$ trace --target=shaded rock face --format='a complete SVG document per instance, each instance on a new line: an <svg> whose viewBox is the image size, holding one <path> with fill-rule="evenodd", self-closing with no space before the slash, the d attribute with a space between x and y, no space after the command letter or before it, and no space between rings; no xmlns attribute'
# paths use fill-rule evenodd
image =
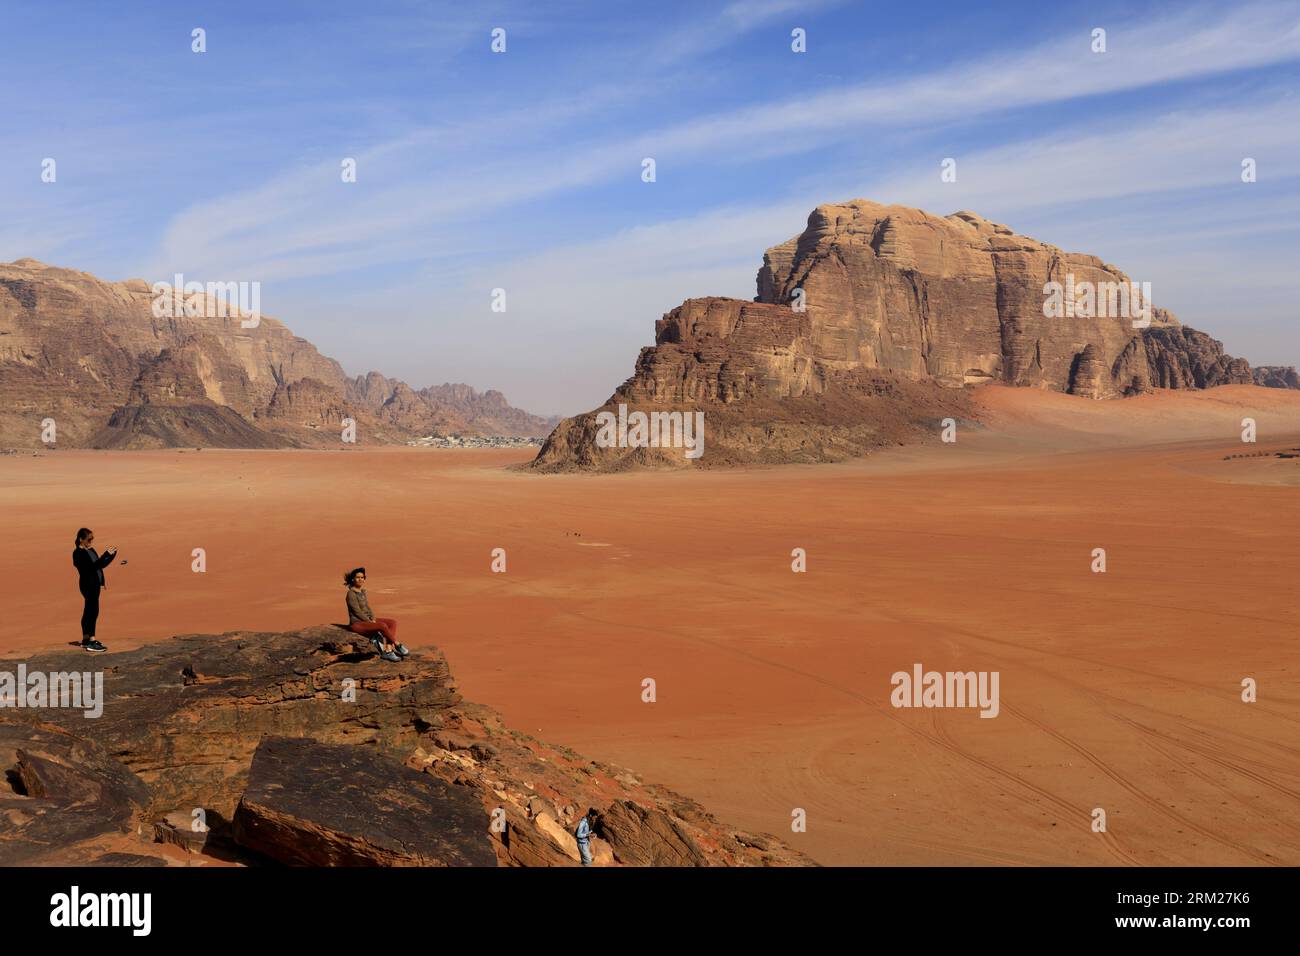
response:
<svg viewBox="0 0 1300 956"><path fill-rule="evenodd" d="M913 208L857 201L817 207L802 234L768 250L758 274L756 301L712 298L690 299L656 322L655 346L641 351L632 376L600 410L563 421L547 440L534 465L540 470L603 469L684 462L658 449L608 449L597 446L595 414L626 402L630 408L702 409L717 425L714 458L707 452L696 464L836 460L889 442L939 433L939 416L962 414L960 402L946 402L924 386L955 388L992 382L1057 390L1097 398L1115 398L1155 388L1202 388L1253 381L1248 363L1225 354L1214 338L1181 326L1172 314L1133 294L1131 277L1093 255L1066 252L965 211L941 218ZM1070 314L1048 317L1049 283L1093 290L1091 303L1076 295Z"/></svg>
<svg viewBox="0 0 1300 956"><path fill-rule="evenodd" d="M331 428L338 429L348 414L348 406L338 391L313 378L305 378L296 382L280 384L273 394L267 407L259 416L268 419L296 422L312 429Z"/></svg>
<svg viewBox="0 0 1300 956"><path fill-rule="evenodd" d="M699 866L703 861L702 853L681 825L660 810L649 810L629 801L617 801L600 817L599 830L611 842L616 860L631 865Z"/></svg>
<svg viewBox="0 0 1300 956"><path fill-rule="evenodd" d="M1204 389L1227 384L1253 384L1253 376L1248 361L1224 354L1222 344L1207 334L1185 327L1147 329L1143 337L1147 358L1147 366L1151 385L1169 389L1190 388Z"/></svg>
<svg viewBox="0 0 1300 956"><path fill-rule="evenodd" d="M818 369L802 347L813 331L809 316L778 306L720 298L691 299L656 322L656 348L643 350L632 378L623 392L629 400L649 404L714 403L731 404L751 399L795 397L824 390L825 383L817 379Z"/></svg>
<svg viewBox="0 0 1300 956"><path fill-rule="evenodd" d="M245 316L208 314L201 296L186 299L178 315L154 316L154 292L144 280L106 283L88 274L27 259L0 265L0 443L24 445L40 442L40 421L52 416L58 424L58 440L66 446L154 447L171 442L178 446L267 447L340 441L336 426L345 413L357 420L359 442L396 441L429 434L438 424L466 434L533 436L545 434L555 423L511 407L498 392L479 393L468 386L446 385L414 392L406 384L377 377L370 388L359 390L338 363L270 317L262 316L256 327L244 328ZM230 415L191 414L184 426L176 425L183 412L120 414L110 428L109 418L120 409L145 406L193 408L217 405L248 421L246 430L233 425ZM414 402L391 404L401 388L413 394ZM253 430L270 432L269 437L252 438ZM185 312L184 304L195 305L193 316Z"/></svg>
<svg viewBox="0 0 1300 956"><path fill-rule="evenodd" d="M1266 387L1300 389L1300 377L1294 367L1272 366L1262 366L1252 369L1252 376L1255 384Z"/></svg>
<svg viewBox="0 0 1300 956"><path fill-rule="evenodd" d="M166 347L154 357L144 362L128 393L127 403L132 405L201 402L209 401L226 406L241 414L251 414L260 403L258 392L243 367L227 358L217 337L209 334L188 336L174 346Z"/></svg>
<svg viewBox="0 0 1300 956"><path fill-rule="evenodd" d="M234 839L240 846L292 866L496 866L496 858L486 834L482 810L474 794L408 768L392 758L369 748L324 744L301 738L265 737L253 756L248 783L234 816Z"/></svg>
<svg viewBox="0 0 1300 956"><path fill-rule="evenodd" d="M52 727L37 727L15 722L0 722L0 761L6 769L6 778L0 785L0 864L13 865L37 862L59 848L74 846L101 836L128 832L149 803L149 791L145 783L96 743Z"/></svg>
<svg viewBox="0 0 1300 956"><path fill-rule="evenodd" d="M1098 399L1104 398L1107 390L1106 384L1109 373L1096 346L1090 343L1075 358L1070 371L1068 391L1072 394Z"/></svg>
<svg viewBox="0 0 1300 956"><path fill-rule="evenodd" d="M298 446L298 442L287 436L257 428L229 407L206 401L189 403L125 405L113 411L106 423L90 436L87 445L102 449L129 449L195 447L224 448L277 448Z"/></svg>
<svg viewBox="0 0 1300 956"><path fill-rule="evenodd" d="M181 857L211 855L230 861L309 865L577 865L571 834L588 807L611 807L616 825L594 845L597 862L609 865L807 865L808 859L770 837L752 837L721 824L685 797L510 729L493 709L462 701L441 652L418 652L400 665L379 661L368 641L335 624L292 632L185 635L134 650L90 657L79 651L42 654L24 661L28 673L99 671L103 674L102 715L87 719L80 708L0 708L0 865L98 862L103 865L155 865L168 862L158 842ZM656 841L671 834L672 848L654 851Z"/></svg>

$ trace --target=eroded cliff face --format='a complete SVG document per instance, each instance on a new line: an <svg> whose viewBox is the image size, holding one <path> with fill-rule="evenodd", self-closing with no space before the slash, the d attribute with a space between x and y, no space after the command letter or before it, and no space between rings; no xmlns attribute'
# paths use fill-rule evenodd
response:
<svg viewBox="0 0 1300 956"><path fill-rule="evenodd" d="M1248 363L1223 354L1222 345L1205 334L1182 328L1175 317L1139 294L1123 299L1136 286L1132 277L1094 256L1063 251L965 211L941 218L913 208L858 201L817 207L802 234L768 251L758 277L759 301L790 305L801 289L812 329L807 348L813 360L830 365L860 365L956 386L992 381L1081 393L1095 398L1117 397L1154 387L1193 388L1252 381ZM1086 305L1080 296L1071 315L1048 315L1045 290L1051 283L1088 289L1096 296Z"/></svg>
<svg viewBox="0 0 1300 956"><path fill-rule="evenodd" d="M639 464L704 465L745 461L832 461L921 433L937 436L941 419L965 413L962 387L990 382L1063 391L1099 400L1159 388L1203 388L1254 381L1249 364L1224 353L1221 342L1180 324L1170 312L1152 305L1150 289L1095 256L1063 251L965 211L941 218L914 208L857 201L817 207L802 233L768 250L758 273L755 302L712 297L688 300L656 322L656 346L641 350L634 373L599 410L565 421L552 433L534 465L540 469L613 468ZM714 453L692 462L670 449L605 447L598 440L597 414L622 404L630 408L701 409L713 423ZM1268 384L1286 388L1291 379L1281 370L1264 378ZM1052 284L1062 291L1051 303Z"/></svg>
<svg viewBox="0 0 1300 956"><path fill-rule="evenodd" d="M499 392L480 393L465 385L447 385L415 391L404 383L376 374L349 380L340 365L273 318L261 315L255 325L249 316L206 307L202 294L164 301L163 318L155 314L153 288L142 279L107 283L90 274L25 259L0 266L0 445L39 445L42 419L55 418L61 445L104 447L274 447L338 442L343 417L357 420L359 442L396 441L437 431L498 435L543 435L555 423L509 406Z"/></svg>

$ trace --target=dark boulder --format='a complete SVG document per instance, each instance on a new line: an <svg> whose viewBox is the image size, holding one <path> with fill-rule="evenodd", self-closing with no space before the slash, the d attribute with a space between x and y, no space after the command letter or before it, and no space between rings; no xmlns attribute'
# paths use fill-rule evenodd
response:
<svg viewBox="0 0 1300 956"><path fill-rule="evenodd" d="M302 738L266 737L254 754L247 787L234 816L234 840L242 847L285 864L300 866L496 866L496 856L487 837L488 817L473 792L450 785L429 774L415 771L371 748L325 744Z"/></svg>

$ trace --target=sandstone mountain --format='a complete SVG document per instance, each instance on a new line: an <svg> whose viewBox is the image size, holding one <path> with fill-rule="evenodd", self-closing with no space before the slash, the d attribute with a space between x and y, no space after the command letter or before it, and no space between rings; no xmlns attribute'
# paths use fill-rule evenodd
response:
<svg viewBox="0 0 1300 956"><path fill-rule="evenodd" d="M284 447L339 443L343 418L357 421L357 443L396 441L432 434L543 436L556 423L510 406L498 391L480 393L465 385L449 384L418 390L375 373L350 379L339 365L274 319L264 316L250 328L240 315L219 315L202 293L164 300L163 319L154 314L154 294L144 279L108 283L86 273L23 259L0 268L0 445L28 446L41 442L41 421L55 419L57 443L66 447Z"/></svg>
<svg viewBox="0 0 1300 956"><path fill-rule="evenodd" d="M655 346L642 351L632 375L599 410L564 421L552 432L534 464L538 469L614 468L643 463L683 464L677 449L602 447L596 415L618 407L705 411L707 437L699 465L752 461L825 461L854 455L920 430L937 437L940 419L963 414L965 387L990 382L1057 390L1096 399L1116 398L1156 388L1196 388L1253 383L1296 388L1294 369L1252 370L1246 361L1225 354L1220 342L1186 326L1138 292L1119 315L1132 286L1129 276L1095 256L1066 252L965 211L941 217L913 208L858 200L815 208L804 232L766 251L753 302L718 298L690 299L656 322ZM1068 314L1050 317L1047 284L1096 292L1089 304L1072 301Z"/></svg>
<svg viewBox="0 0 1300 956"><path fill-rule="evenodd" d="M27 706L0 708L0 761L7 785L0 788L0 865L185 865L218 860L237 864L417 866L570 866L579 860L573 829L589 807L600 811L593 851L597 865L680 866L810 865L807 857L771 836L747 833L720 822L691 800L632 774L508 728L494 710L462 699L443 655L434 648L394 665L379 661L370 643L338 625L319 625L292 632L188 635L96 659L103 678L102 711L94 720L65 700L32 701L23 683L8 687ZM85 667L85 652L68 650L28 658L25 674L74 675ZM22 675L18 661L3 661L0 672Z"/></svg>

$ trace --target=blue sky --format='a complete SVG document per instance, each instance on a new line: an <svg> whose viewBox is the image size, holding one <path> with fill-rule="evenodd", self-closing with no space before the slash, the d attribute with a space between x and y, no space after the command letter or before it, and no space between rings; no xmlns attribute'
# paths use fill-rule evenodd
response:
<svg viewBox="0 0 1300 956"><path fill-rule="evenodd" d="M29 256L114 279L260 281L263 308L357 373L374 368L418 386L456 380L503 390L513 403L541 413L572 413L598 405L630 373L639 347L652 343L654 319L690 295L752 296L763 250L798 233L814 205L860 197L919 206L940 215L966 208L1068 250L1094 253L1153 286L1153 300L1256 364L1300 364L1300 7L1293 3L877 3L777 0L725 3L507 2L75 2L6 0L0 44L0 80L9 93L0 143L0 262ZM957 183L940 182L939 163L957 158ZM1258 182L1241 183L1242 158L1257 160ZM57 183L40 182L43 158L57 160ZM340 162L357 159L357 183L341 182ZM190 52L193 28L206 29L207 53ZM491 290L507 289L507 312L491 312ZM1091 31L1106 29L1107 53L1091 53ZM793 28L807 31L807 53L791 52ZM641 182L642 158L656 160L657 182ZM506 53L490 51L494 27L506 29Z"/></svg>

